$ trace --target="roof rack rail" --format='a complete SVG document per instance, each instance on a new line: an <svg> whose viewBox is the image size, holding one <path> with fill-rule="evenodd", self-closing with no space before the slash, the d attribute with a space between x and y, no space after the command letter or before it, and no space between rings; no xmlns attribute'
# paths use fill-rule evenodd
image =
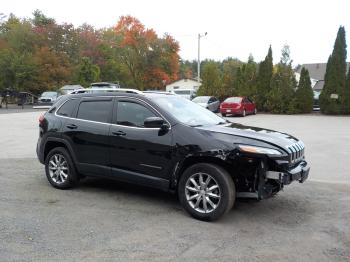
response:
<svg viewBox="0 0 350 262"><path fill-rule="evenodd" d="M143 94L143 92L136 89L115 88L83 88L81 89L77 89L70 93L71 94L91 93L96 93L113 92L130 93L139 94Z"/></svg>
<svg viewBox="0 0 350 262"><path fill-rule="evenodd" d="M149 93L164 94L170 95L174 94L169 91L155 90L145 90L147 91L143 91L143 93Z"/></svg>

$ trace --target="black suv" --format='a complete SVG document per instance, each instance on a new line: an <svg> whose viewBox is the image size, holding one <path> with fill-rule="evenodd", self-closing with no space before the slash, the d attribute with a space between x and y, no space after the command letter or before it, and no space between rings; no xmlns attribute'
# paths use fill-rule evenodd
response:
<svg viewBox="0 0 350 262"><path fill-rule="evenodd" d="M65 189L76 185L80 179L86 176L99 176L143 185L177 193L182 205L193 217L203 220L216 220L231 209L237 196L262 199L272 196L294 180L303 182L307 179L310 168L304 158L304 144L293 136L275 131L232 123L190 101L173 94L121 90L117 92L87 93L64 96L51 107L39 120L40 133L37 145L37 154L41 163L45 164L46 176L53 187Z"/></svg>

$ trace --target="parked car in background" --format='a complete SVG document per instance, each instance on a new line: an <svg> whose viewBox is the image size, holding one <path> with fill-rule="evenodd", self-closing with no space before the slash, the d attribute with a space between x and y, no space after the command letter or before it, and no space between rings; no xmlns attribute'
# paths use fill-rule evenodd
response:
<svg viewBox="0 0 350 262"><path fill-rule="evenodd" d="M248 114L256 114L257 112L256 106L254 102L250 99L247 97L230 97L226 99L225 99L223 103L221 103L220 108L220 112L222 116L231 115L240 115L244 117Z"/></svg>
<svg viewBox="0 0 350 262"><path fill-rule="evenodd" d="M38 104L52 105L57 99L61 94L55 91L46 91L41 94L38 100Z"/></svg>
<svg viewBox="0 0 350 262"><path fill-rule="evenodd" d="M208 109L209 110L213 112L219 112L220 105L220 101L215 97L211 96L197 96L199 97L195 97L192 101L203 107Z"/></svg>
<svg viewBox="0 0 350 262"><path fill-rule="evenodd" d="M110 88L108 87L113 88L120 88L120 85L115 83L105 82L98 82L94 83L91 83L90 88Z"/></svg>
<svg viewBox="0 0 350 262"><path fill-rule="evenodd" d="M60 92L63 94L69 94L75 90L83 88L83 86L79 85L66 85L60 88Z"/></svg>
<svg viewBox="0 0 350 262"><path fill-rule="evenodd" d="M184 98L190 100L192 100L195 96L196 98L196 91L192 89L174 89L176 90L172 90L171 93L178 95L179 95Z"/></svg>

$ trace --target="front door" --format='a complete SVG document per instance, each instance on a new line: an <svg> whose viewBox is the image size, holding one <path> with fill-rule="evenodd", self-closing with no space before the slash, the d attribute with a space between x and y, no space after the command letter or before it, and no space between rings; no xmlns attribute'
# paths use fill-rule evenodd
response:
<svg viewBox="0 0 350 262"><path fill-rule="evenodd" d="M144 127L144 120L149 117L161 117L156 111L146 103L138 99L126 98L119 98L116 102L113 111L113 122L110 130L112 175L122 180L126 180L157 187L167 186L169 182L169 170L171 157L172 139L171 128L164 133L158 128L148 128Z"/></svg>

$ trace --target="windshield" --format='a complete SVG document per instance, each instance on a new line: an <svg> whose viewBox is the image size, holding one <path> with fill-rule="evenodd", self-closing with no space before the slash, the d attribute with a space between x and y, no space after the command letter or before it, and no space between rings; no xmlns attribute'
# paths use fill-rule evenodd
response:
<svg viewBox="0 0 350 262"><path fill-rule="evenodd" d="M180 97L172 96L165 97L157 97L154 102L159 105L162 109L166 111L179 121L184 124L192 126L204 126L221 124L226 122L225 120L208 110L204 108L193 102Z"/></svg>
<svg viewBox="0 0 350 262"><path fill-rule="evenodd" d="M242 99L241 97L230 97L224 100L226 101L223 102L232 103L240 103Z"/></svg>
<svg viewBox="0 0 350 262"><path fill-rule="evenodd" d="M196 103L207 103L210 98L209 96L200 96L195 98L192 100L192 101Z"/></svg>
<svg viewBox="0 0 350 262"><path fill-rule="evenodd" d="M43 92L41 96L44 97L57 97L57 92L44 92L44 94Z"/></svg>

